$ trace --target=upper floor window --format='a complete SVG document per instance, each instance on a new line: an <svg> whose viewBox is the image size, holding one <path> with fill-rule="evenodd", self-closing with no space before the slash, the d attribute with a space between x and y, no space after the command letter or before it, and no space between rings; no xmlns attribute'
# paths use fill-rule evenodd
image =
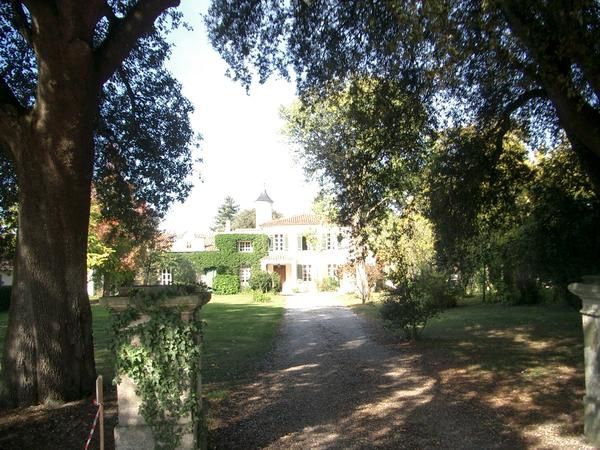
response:
<svg viewBox="0 0 600 450"><path fill-rule="evenodd" d="M160 279L159 281L161 285L171 285L172 283L172 273L170 268L163 268L160 273Z"/></svg>
<svg viewBox="0 0 600 450"><path fill-rule="evenodd" d="M251 252L253 251L252 242L250 241L238 241L237 243L238 251L241 252Z"/></svg>
<svg viewBox="0 0 600 450"><path fill-rule="evenodd" d="M336 237L331 233L327 233L325 236L325 249L328 250L332 250L336 249Z"/></svg>
<svg viewBox="0 0 600 450"><path fill-rule="evenodd" d="M282 234L275 234L271 237L270 244L270 250L277 251L282 251L286 250L286 240L284 235Z"/></svg>

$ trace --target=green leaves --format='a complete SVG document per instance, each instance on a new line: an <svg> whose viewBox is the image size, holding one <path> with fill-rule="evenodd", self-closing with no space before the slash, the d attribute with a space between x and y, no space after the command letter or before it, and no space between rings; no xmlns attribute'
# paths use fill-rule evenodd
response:
<svg viewBox="0 0 600 450"><path fill-rule="evenodd" d="M135 383L139 394L142 398L140 413L152 428L157 447L163 449L175 449L179 443L182 433L190 431L178 421L189 415L196 417L197 399L195 388L195 382L201 354L201 350L198 344L203 322L194 319L187 323L182 320L178 311L157 307L158 299L146 297L144 302L135 309L131 308L120 314L112 317L112 344L116 360L116 373L128 375ZM146 321L132 325L143 316L147 316Z"/></svg>

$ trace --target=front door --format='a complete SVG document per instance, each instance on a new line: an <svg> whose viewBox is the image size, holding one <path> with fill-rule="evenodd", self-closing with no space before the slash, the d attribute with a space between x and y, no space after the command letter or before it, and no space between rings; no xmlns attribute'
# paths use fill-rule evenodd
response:
<svg viewBox="0 0 600 450"><path fill-rule="evenodd" d="M286 278L286 266L284 265L275 265L273 269L275 271L274 272L278 273L280 278L282 289L283 289Z"/></svg>

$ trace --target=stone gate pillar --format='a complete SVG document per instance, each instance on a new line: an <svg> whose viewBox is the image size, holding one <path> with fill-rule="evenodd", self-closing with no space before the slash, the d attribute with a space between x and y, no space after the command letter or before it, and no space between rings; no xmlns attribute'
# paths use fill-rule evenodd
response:
<svg viewBox="0 0 600 450"><path fill-rule="evenodd" d="M123 373L118 373L119 381L117 385L118 407L118 424L114 430L116 450L134 450L142 448L154 448L155 442L151 429L138 411L143 399L136 393L136 384L130 377ZM193 425L192 432L183 435L178 449L206 449L206 441L203 428L204 414L202 407L202 392L200 369L201 362L198 360L196 379L189 379L190 392L195 389L197 397L199 417L194 417L190 414L180 419L179 424L186 424ZM175 309L179 312L183 321L198 320L197 314L203 305L207 303L211 297L210 292L198 292L193 294L172 296L161 300L158 306L162 308ZM130 308L136 309L138 303L134 297L130 297L127 289L122 291L116 296L100 298L100 303L110 309L112 314L118 314ZM137 292L152 293L159 293L167 287L159 286L144 286L135 288ZM137 321L128 325L136 325L148 321L149 317L142 314ZM131 341L132 345L139 345L139 336L133 336ZM195 337L197 346L201 346L201 335Z"/></svg>
<svg viewBox="0 0 600 450"><path fill-rule="evenodd" d="M596 447L600 447L600 276L583 276L583 283L572 283L567 287L571 292L581 298L582 302L582 309L581 309L584 340L585 375L586 393L584 397L584 433L589 442Z"/></svg>

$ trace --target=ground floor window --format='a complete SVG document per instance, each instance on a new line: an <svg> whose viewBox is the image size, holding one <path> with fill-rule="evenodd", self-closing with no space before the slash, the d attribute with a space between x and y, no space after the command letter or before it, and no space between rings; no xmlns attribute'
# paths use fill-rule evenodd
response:
<svg viewBox="0 0 600 450"><path fill-rule="evenodd" d="M303 281L312 281L312 269L311 265L298 265L298 279L302 280Z"/></svg>
<svg viewBox="0 0 600 450"><path fill-rule="evenodd" d="M248 266L244 266L240 267L240 281L241 285L246 287L249 286L249 282L251 274L251 268Z"/></svg>
<svg viewBox="0 0 600 450"><path fill-rule="evenodd" d="M172 283L172 272L170 268L163 268L160 273L160 279L159 281L161 285L171 285Z"/></svg>

